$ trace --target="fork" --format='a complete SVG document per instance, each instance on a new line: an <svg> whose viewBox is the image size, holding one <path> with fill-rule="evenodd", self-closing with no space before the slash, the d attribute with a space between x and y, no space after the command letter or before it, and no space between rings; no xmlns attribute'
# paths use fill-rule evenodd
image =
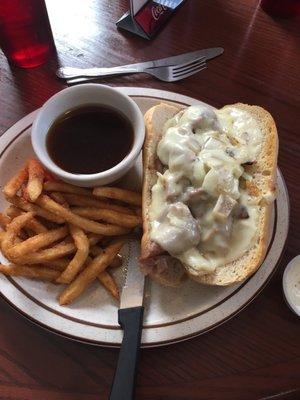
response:
<svg viewBox="0 0 300 400"><path fill-rule="evenodd" d="M162 81L169 82L173 82L181 80L193 75L202 70L206 68L206 60L203 58L199 58L192 62L184 63L172 66L161 67L153 68L147 68L144 72L156 77L157 78Z"/></svg>
<svg viewBox="0 0 300 400"><path fill-rule="evenodd" d="M206 68L206 61L205 57L200 57L195 60L175 65L159 67L144 68L138 67L125 68L121 67L104 68L81 69L77 68L65 67L62 74L62 69L58 70L57 74L60 78L68 80L69 83L77 83L106 76L121 75L125 74L142 73L150 74L151 75L162 81L169 82L179 81L195 74Z"/></svg>

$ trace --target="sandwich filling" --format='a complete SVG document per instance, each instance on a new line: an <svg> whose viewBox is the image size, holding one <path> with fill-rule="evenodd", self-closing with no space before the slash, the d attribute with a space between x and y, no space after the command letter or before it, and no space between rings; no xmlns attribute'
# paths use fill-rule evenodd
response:
<svg viewBox="0 0 300 400"><path fill-rule="evenodd" d="M257 231L260 207L258 198L251 196L246 189L246 182L252 180L252 176L245 172L245 166L254 163L261 150L263 137L257 122L248 112L232 107L227 107L221 110L215 110L202 106L191 106L168 121L164 128L162 137L157 147L157 156L164 167L161 173L157 172L157 182L152 188L152 197L149 215L151 225L150 238L173 257L198 275L211 273L218 267L233 261L241 256L254 245L258 235Z"/></svg>

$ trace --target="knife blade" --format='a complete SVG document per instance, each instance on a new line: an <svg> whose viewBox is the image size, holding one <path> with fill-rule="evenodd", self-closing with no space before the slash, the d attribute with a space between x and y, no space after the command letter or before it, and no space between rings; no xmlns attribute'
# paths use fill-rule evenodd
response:
<svg viewBox="0 0 300 400"><path fill-rule="evenodd" d="M195 60L201 57L204 57L206 61L221 55L224 51L224 49L220 47L203 49L161 59L144 62L125 65L117 67L103 68L93 67L95 68L84 68L62 67L57 70L56 74L59 78L68 80L73 83L79 82L83 80L82 78L90 79L103 73L108 74L115 74L132 72L141 70L147 68L153 68L172 65L179 64Z"/></svg>
<svg viewBox="0 0 300 400"><path fill-rule="evenodd" d="M142 329L143 311L144 311L143 304L145 276L141 271L137 263L132 263L127 268L125 280L121 296L120 308L118 311L118 320L124 332L123 340L121 347L117 366L113 382L109 399L112 400L132 400L134 397L136 372L140 346ZM137 241L130 241L131 259L137 259L139 253L139 245Z"/></svg>
<svg viewBox="0 0 300 400"><path fill-rule="evenodd" d="M188 62L201 57L205 57L206 61L212 59L222 54L225 50L221 47L215 47L213 48L203 49L178 55L165 58L146 62L140 63L131 64L122 66L128 68L136 67L143 68L151 68L155 67L168 66Z"/></svg>
<svg viewBox="0 0 300 400"><path fill-rule="evenodd" d="M122 290L120 304L120 309L142 306L143 302L144 291L145 275L141 271L137 263L133 264L130 264L125 271L125 278ZM140 241L133 236L128 240L130 251L130 260L138 260L140 253Z"/></svg>

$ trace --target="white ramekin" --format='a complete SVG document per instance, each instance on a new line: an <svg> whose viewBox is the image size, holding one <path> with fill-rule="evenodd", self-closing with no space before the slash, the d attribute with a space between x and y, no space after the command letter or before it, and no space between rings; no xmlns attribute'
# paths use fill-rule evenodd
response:
<svg viewBox="0 0 300 400"><path fill-rule="evenodd" d="M52 96L41 108L33 124L32 129L31 137L33 148L37 156L44 166L55 175L64 181L76 185L86 187L109 184L123 176L134 164L141 150L144 140L145 132L143 116L140 110L136 104L130 97L111 87L98 84L83 84L65 89ZM49 130L54 121L62 114L70 109L87 104L96 104L110 106L122 112L130 120L133 127L134 135L133 145L131 151L120 163L108 170L93 174L75 174L67 172L62 169L54 163L47 152L46 139Z"/></svg>

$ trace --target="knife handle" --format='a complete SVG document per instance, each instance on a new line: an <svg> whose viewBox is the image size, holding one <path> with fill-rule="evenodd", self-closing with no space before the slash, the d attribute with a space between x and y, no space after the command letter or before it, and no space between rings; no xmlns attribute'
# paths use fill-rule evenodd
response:
<svg viewBox="0 0 300 400"><path fill-rule="evenodd" d="M136 373L141 339L143 314L144 308L142 307L132 307L134 308L119 309L118 314L118 320L124 332L124 334L119 356L117 367L114 378L109 399L110 400L133 400L134 398Z"/></svg>
<svg viewBox="0 0 300 400"><path fill-rule="evenodd" d="M86 78L98 78L108 76L127 74L136 73L144 70L138 66L132 66L128 65L128 66L113 67L93 68L83 68L65 67L61 67L57 70L56 74L59 78L63 79Z"/></svg>

